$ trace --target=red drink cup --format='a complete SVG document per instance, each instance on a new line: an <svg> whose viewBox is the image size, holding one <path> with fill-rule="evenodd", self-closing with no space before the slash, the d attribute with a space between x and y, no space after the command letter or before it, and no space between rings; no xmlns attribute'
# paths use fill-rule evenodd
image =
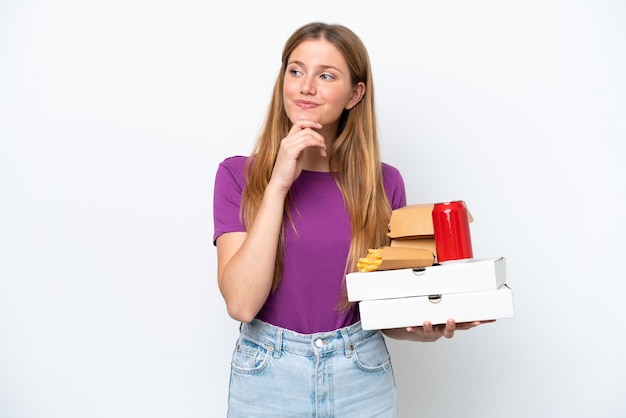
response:
<svg viewBox="0 0 626 418"><path fill-rule="evenodd" d="M442 262L446 261L472 258L473 254L469 224L469 214L464 201L454 201L435 204L432 212L435 244L437 253L437 261Z"/></svg>

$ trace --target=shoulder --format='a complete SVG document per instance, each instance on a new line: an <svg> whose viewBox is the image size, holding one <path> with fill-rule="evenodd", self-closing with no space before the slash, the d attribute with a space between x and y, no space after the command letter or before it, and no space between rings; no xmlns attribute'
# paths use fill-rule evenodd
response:
<svg viewBox="0 0 626 418"><path fill-rule="evenodd" d="M248 157L242 156L231 156L221 161L218 166L215 177L215 183L216 189L230 189L234 186L237 190L241 191L245 186L245 168Z"/></svg>
<svg viewBox="0 0 626 418"><path fill-rule="evenodd" d="M402 176L400 171L395 167L387 163L382 162L384 163L381 163L382 169L382 175L385 182L389 181L393 182L395 181L402 180Z"/></svg>
<svg viewBox="0 0 626 418"><path fill-rule="evenodd" d="M231 171L243 171L248 160L248 157L244 156L239 155L235 156L231 156L226 158L219 164L219 168Z"/></svg>
<svg viewBox="0 0 626 418"><path fill-rule="evenodd" d="M220 162L217 171L217 176L224 176L226 175L238 179L242 179L245 175L245 167L249 157L243 156L236 155L238 156L231 156L226 158Z"/></svg>
<svg viewBox="0 0 626 418"><path fill-rule="evenodd" d="M404 181L400 171L393 166L386 163L382 163L382 175L384 187L390 202L392 209L398 208L406 205L406 193Z"/></svg>
<svg viewBox="0 0 626 418"><path fill-rule="evenodd" d="M396 167L384 162L381 163L383 174L387 174L385 173L400 175L400 172Z"/></svg>

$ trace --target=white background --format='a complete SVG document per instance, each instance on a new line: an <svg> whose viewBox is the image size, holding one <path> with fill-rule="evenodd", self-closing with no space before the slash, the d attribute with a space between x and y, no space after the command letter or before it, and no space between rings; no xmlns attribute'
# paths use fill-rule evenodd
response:
<svg viewBox="0 0 626 418"><path fill-rule="evenodd" d="M626 200L625 174L626 106L626 6L620 1L341 1L331 2L243 1L235 2L127 0L89 1L0 0L0 416L4 418L192 418L225 416L230 354L239 325L228 317L216 285L216 256L212 241L212 187L217 163L229 155L249 153L264 116L284 41L295 28L314 19L342 23L352 28L367 44L373 65L383 158L404 172L409 203L465 199L474 217L472 233L475 256L505 256L517 315L431 344L390 341L403 417L625 417L626 361L624 355Z"/></svg>

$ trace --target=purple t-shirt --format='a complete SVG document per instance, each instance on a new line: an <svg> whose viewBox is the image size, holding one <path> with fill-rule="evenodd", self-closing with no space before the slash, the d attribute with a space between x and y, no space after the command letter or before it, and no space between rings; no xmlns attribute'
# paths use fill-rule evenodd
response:
<svg viewBox="0 0 626 418"><path fill-rule="evenodd" d="M303 170L291 187L292 203L291 211L295 231L286 220L283 277L277 290L270 295L257 316L262 321L303 334L329 331L353 324L359 320L358 307L355 303L349 311L338 309L343 296L343 274L349 249L351 234L350 218L341 193L330 173ZM244 166L248 157L236 156L225 159L219 166L216 174L214 196L214 242L222 233L247 231L240 218L240 200L245 185ZM406 206L405 186L400 172L390 165L382 164L382 171L385 190L393 209Z"/></svg>

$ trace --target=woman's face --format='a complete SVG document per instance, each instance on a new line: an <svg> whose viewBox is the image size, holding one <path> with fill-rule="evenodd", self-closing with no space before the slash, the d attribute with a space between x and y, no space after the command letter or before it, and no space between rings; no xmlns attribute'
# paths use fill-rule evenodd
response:
<svg viewBox="0 0 626 418"><path fill-rule="evenodd" d="M328 41L321 39L303 41L294 49L289 57L283 83L283 95L285 111L292 123L301 119L311 120L322 124L325 129L337 124L344 109L350 109L359 102L365 91L365 83L358 83L355 87L351 83L350 73L346 60L337 48Z"/></svg>

